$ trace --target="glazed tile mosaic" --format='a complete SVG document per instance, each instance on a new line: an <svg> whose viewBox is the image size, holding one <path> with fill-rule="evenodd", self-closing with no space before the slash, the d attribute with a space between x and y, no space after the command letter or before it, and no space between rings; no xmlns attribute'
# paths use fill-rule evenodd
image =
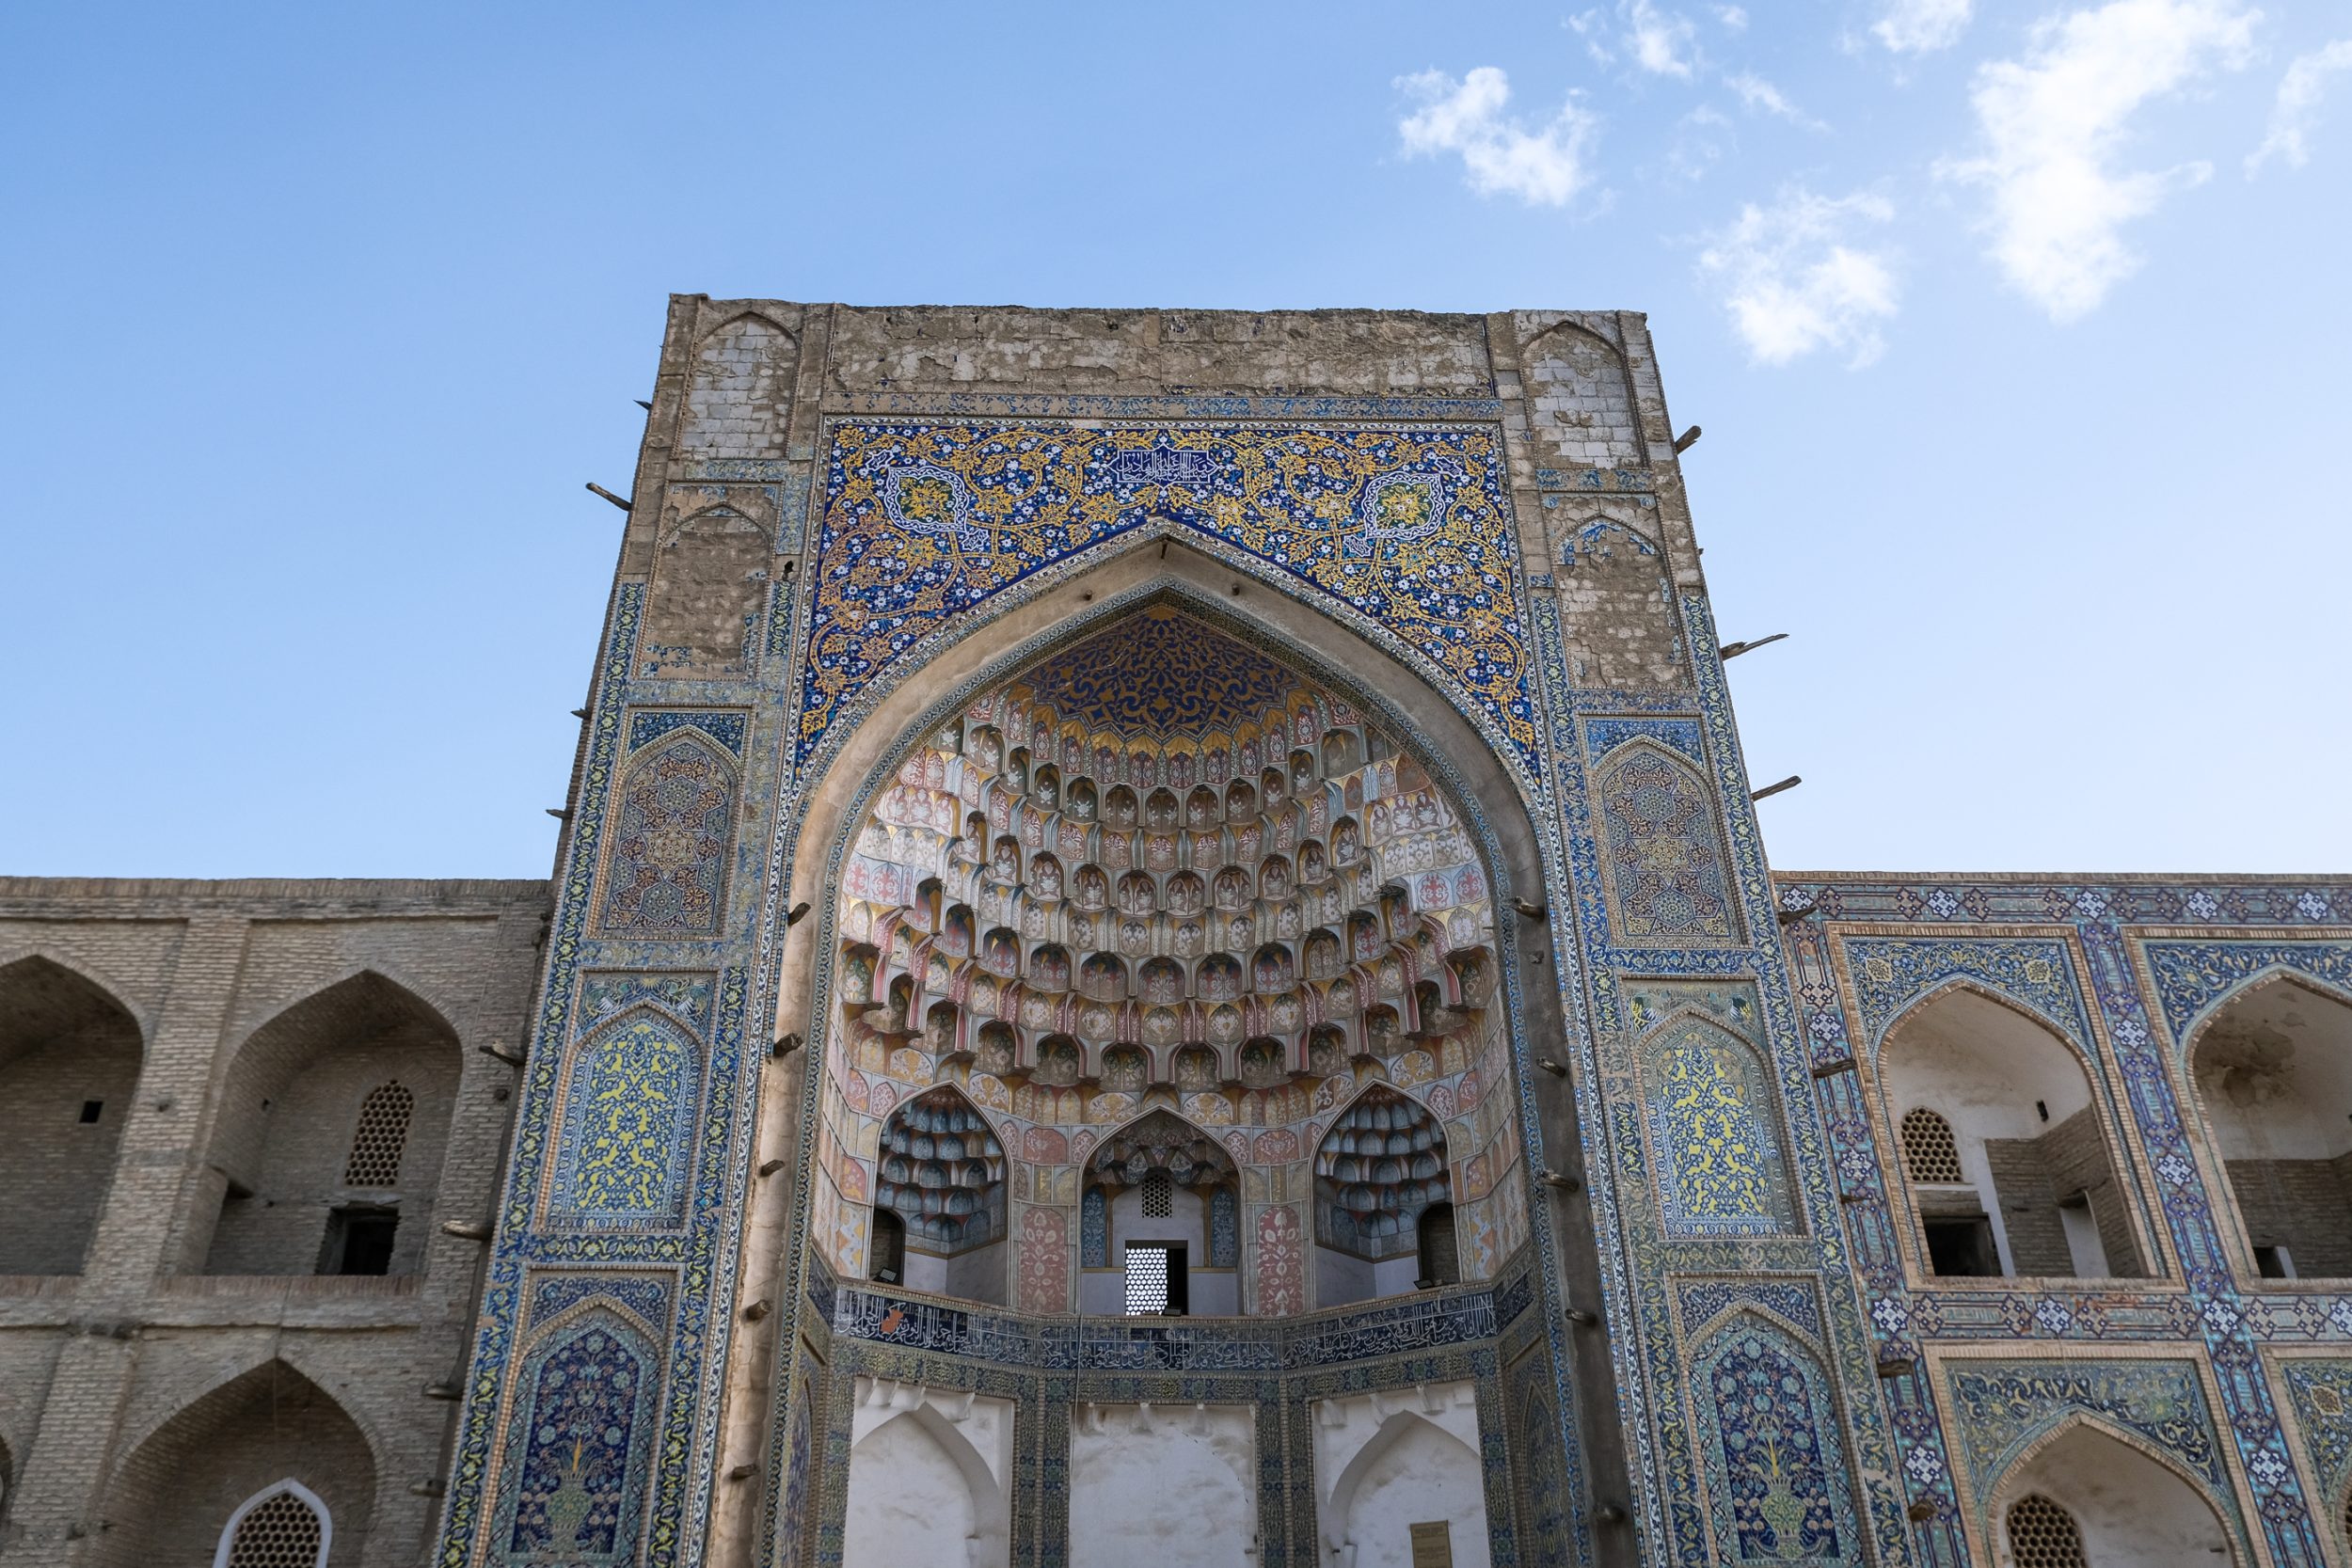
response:
<svg viewBox="0 0 2352 1568"><path fill-rule="evenodd" d="M1778 877L1768 868L1645 330L1634 316L904 311L677 300L589 716L436 1562L852 1567L961 1557L991 1568L1062 1568L1109 1518L1182 1554L1205 1527L1161 1511L1166 1496L1223 1497L1262 1566L1410 1561L1391 1521L1477 1513L1488 1565L1992 1564L2021 1476L2097 1550L2117 1528L2065 1434L2087 1430L2179 1494L2243 1568L2311 1568L2343 1559L2352 1467L2352 1292L2315 1226L2352 1137L2279 1108L2331 1103L2333 1052L2352 1053L2352 893L2341 879ZM1951 1161L1915 1180L1892 1118L1917 1103L1945 1118ZM1363 1502L1391 1446L1453 1491Z"/></svg>

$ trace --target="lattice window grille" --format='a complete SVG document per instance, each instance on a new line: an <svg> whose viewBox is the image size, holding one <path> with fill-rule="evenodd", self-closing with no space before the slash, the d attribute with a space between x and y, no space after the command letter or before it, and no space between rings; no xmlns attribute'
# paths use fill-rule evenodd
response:
<svg viewBox="0 0 2352 1568"><path fill-rule="evenodd" d="M292 1490L277 1492L246 1509L233 1526L232 1532L216 1558L216 1568L321 1568L326 1560L326 1526L320 1511Z"/></svg>
<svg viewBox="0 0 2352 1568"><path fill-rule="evenodd" d="M361 1106L343 1178L346 1185L372 1187L396 1186L414 1106L414 1094L405 1086L394 1080L379 1085L370 1092Z"/></svg>
<svg viewBox="0 0 2352 1568"><path fill-rule="evenodd" d="M1127 1315L1160 1315L1168 1310L1170 1299L1170 1254L1166 1247L1130 1243L1125 1250L1125 1306Z"/></svg>
<svg viewBox="0 0 2352 1568"><path fill-rule="evenodd" d="M2011 1558L2017 1568L2088 1568L2078 1526L2071 1514L2058 1503L2037 1493L2021 1498L2009 1510L2008 1528Z"/></svg>
<svg viewBox="0 0 2352 1568"><path fill-rule="evenodd" d="M1172 1216L1172 1183L1170 1176L1166 1171L1154 1170L1146 1175L1140 1186L1141 1210L1144 1216L1151 1218L1168 1218Z"/></svg>
<svg viewBox="0 0 2352 1568"><path fill-rule="evenodd" d="M1953 1131L1946 1118L1931 1108L1919 1106L1905 1114L1901 1123L1901 1139L1906 1164L1913 1181L1932 1183L1961 1183L1964 1180Z"/></svg>

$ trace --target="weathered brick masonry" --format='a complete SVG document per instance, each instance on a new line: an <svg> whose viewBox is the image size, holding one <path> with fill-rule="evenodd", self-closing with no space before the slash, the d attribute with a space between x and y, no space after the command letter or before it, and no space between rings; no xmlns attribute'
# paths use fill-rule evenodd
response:
<svg viewBox="0 0 2352 1568"><path fill-rule="evenodd" d="M515 1069L476 1048L520 1041L549 896L541 881L167 881L5 878L0 892L0 1462L8 1485L0 1561L31 1564L210 1563L225 1520L255 1490L297 1475L332 1509L335 1564L415 1563L429 1544L453 1404L426 1390L459 1378L484 1251L479 1242L443 1233L441 1218L484 1219L505 1149ZM358 1106L373 1087L396 1080L415 1097L394 1185L359 1191L343 1183ZM332 1208L354 1201L399 1214L388 1274L318 1274Z"/></svg>

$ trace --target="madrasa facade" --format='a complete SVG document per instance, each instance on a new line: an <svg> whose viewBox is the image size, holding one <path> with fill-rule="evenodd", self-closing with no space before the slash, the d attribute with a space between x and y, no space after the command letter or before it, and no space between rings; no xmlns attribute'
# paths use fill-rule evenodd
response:
<svg viewBox="0 0 2352 1568"><path fill-rule="evenodd" d="M1769 867L1724 675L1756 610L1717 627L1647 327L1639 314L886 309L674 297L571 772L552 881L0 881L0 1562L78 1568L1438 1568L2346 1566L2352 1553L2352 878L1813 874Z"/></svg>

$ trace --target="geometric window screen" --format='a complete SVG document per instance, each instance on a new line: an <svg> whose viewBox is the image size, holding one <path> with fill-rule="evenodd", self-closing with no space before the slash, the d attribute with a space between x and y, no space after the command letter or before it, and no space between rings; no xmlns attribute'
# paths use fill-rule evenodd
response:
<svg viewBox="0 0 2352 1568"><path fill-rule="evenodd" d="M224 1568L317 1568L324 1557L323 1520L304 1499L291 1491L280 1491L249 1510L239 1522L223 1560Z"/></svg>
<svg viewBox="0 0 2352 1568"><path fill-rule="evenodd" d="M1172 1182L1168 1173L1159 1169L1147 1173L1140 1189L1141 1211L1147 1218L1167 1218L1172 1216Z"/></svg>
<svg viewBox="0 0 2352 1568"><path fill-rule="evenodd" d="M361 1107L344 1174L343 1184L369 1187L395 1187L414 1105L414 1093L395 1081L380 1085L369 1093Z"/></svg>
<svg viewBox="0 0 2352 1568"><path fill-rule="evenodd" d="M2087 1568L2081 1537L2075 1521L2064 1508L2045 1497L2034 1493L2019 1499L2009 1512L2008 1529L2011 1557L2017 1568Z"/></svg>
<svg viewBox="0 0 2352 1568"><path fill-rule="evenodd" d="M1965 1180L1959 1162L1956 1142L1950 1125L1939 1113L1921 1105L1905 1114L1901 1123L1901 1142L1908 1171L1913 1181L1934 1183L1962 1183Z"/></svg>

